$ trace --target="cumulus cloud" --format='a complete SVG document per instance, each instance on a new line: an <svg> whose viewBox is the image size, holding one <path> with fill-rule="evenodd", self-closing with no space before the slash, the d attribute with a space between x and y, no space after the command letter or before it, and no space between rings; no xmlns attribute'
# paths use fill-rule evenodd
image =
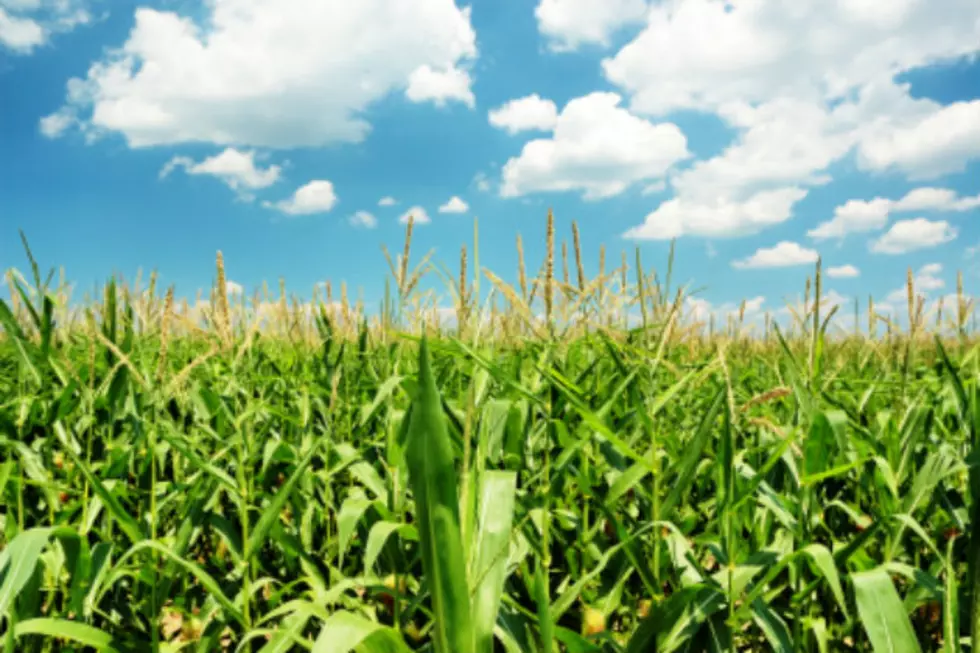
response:
<svg viewBox="0 0 980 653"><path fill-rule="evenodd" d="M962 172L969 161L980 155L980 99L968 102L959 102L936 108L932 112L899 121L881 128L873 128L861 144L859 151L860 160L865 166L878 171L894 169L906 174L910 179L932 179L949 173Z"/></svg>
<svg viewBox="0 0 980 653"><path fill-rule="evenodd" d="M559 51L572 50L586 44L608 45L610 37L619 29L642 20L647 10L647 0L540 0L535 10L539 31L548 39L549 47L553 50Z"/></svg>
<svg viewBox="0 0 980 653"><path fill-rule="evenodd" d="M45 42L47 37L46 31L38 22L31 18L11 15L0 6L0 44L17 53L29 53L35 48Z"/></svg>
<svg viewBox="0 0 980 653"><path fill-rule="evenodd" d="M296 190L292 197L275 202L264 202L262 206L275 209L290 215L306 215L318 213L329 212L337 202L337 198L332 182L325 180L312 180Z"/></svg>
<svg viewBox="0 0 980 653"><path fill-rule="evenodd" d="M377 220L375 216L369 212L361 210L354 213L349 219L349 223L354 226L372 229L377 226Z"/></svg>
<svg viewBox="0 0 980 653"><path fill-rule="evenodd" d="M616 93L596 92L570 101L559 114L552 137L532 140L525 144L520 155L507 161L503 168L501 196L514 197L542 191L580 191L585 199L598 199L617 195L636 182L661 179L674 164L689 157L686 139L680 129L672 123L655 124L637 117L619 106L622 98Z"/></svg>
<svg viewBox="0 0 980 653"><path fill-rule="evenodd" d="M447 213L456 214L468 212L469 206L467 203L457 196L453 196L444 204L438 208L438 213Z"/></svg>
<svg viewBox="0 0 980 653"><path fill-rule="evenodd" d="M908 192L902 199L891 203L891 209L895 211L907 211L940 210L957 204L957 195L955 191L946 188L922 187Z"/></svg>
<svg viewBox="0 0 980 653"><path fill-rule="evenodd" d="M832 266L827 268L826 272L828 277L833 278L854 278L859 276L860 272L858 268L850 264L846 264L841 266Z"/></svg>
<svg viewBox="0 0 980 653"><path fill-rule="evenodd" d="M659 207L647 215L643 223L624 232L624 238L644 240L667 240L686 235L713 237L728 237L758 233L767 227L784 222L791 217L793 205L805 197L808 191L800 188L792 187L759 192L743 200L734 200L723 195L715 198L690 198L682 195L662 203Z"/></svg>
<svg viewBox="0 0 980 653"><path fill-rule="evenodd" d="M841 238L850 233L864 232L880 229L886 225L893 205L891 201L880 197L868 201L855 199L849 200L844 204L836 208L832 219L821 224L806 233L809 237L819 240L834 238Z"/></svg>
<svg viewBox="0 0 980 653"><path fill-rule="evenodd" d="M377 205L383 207L394 206L397 202L394 197L388 196L384 196L379 201Z"/></svg>
<svg viewBox="0 0 980 653"><path fill-rule="evenodd" d="M739 137L719 155L696 163L673 178L673 184L679 193L689 196L714 196L720 194L737 197L775 186L794 185L816 185L825 183L830 179L821 172L850 148L852 141L846 130L835 124L835 116L820 106L811 102L788 98L778 98L756 107L748 105L732 105L721 110L721 115L731 125L742 131Z"/></svg>
<svg viewBox="0 0 980 653"><path fill-rule="evenodd" d="M188 157L176 156L166 163L159 174L162 179L178 168L182 168L187 174L213 176L221 180L233 190L242 191L267 188L280 179L281 167L277 165L271 165L266 168L262 168L256 165L256 155L254 151L240 151L234 148L227 148L220 153L197 162Z"/></svg>
<svg viewBox="0 0 980 653"><path fill-rule="evenodd" d="M428 65L422 65L410 74L408 87L406 91L406 97L413 102L431 101L438 106L442 106L453 100L461 102L472 108L475 104L475 97L470 88L471 80L467 71L456 67L451 67L441 70L436 70Z"/></svg>
<svg viewBox="0 0 980 653"><path fill-rule="evenodd" d="M897 222L886 232L882 236L871 243L870 248L872 252L888 254L901 254L912 251L936 246L951 241L956 238L958 231L946 221L931 221L922 217Z"/></svg>
<svg viewBox="0 0 980 653"><path fill-rule="evenodd" d="M980 156L980 100L944 105L927 98L912 98L909 84L894 82L899 73L980 52L976 29L980 21L980 6L972 0L827 2L808 0L793 2L724 2L713 0L677 0L651 4L642 31L602 64L606 78L630 95L629 109L637 115L662 116L683 109L715 114L737 133L734 143L720 153L670 178L677 197L686 204L702 204L700 197L726 207L763 190L792 186L805 188L829 182L830 166L856 151L859 168L875 172L895 170L917 180L963 169L967 161Z"/></svg>
<svg viewBox="0 0 980 653"><path fill-rule="evenodd" d="M469 10L446 0L366 0L360 3L337 0L283 0L275 3L240 0L217 0L205 4L204 14L197 17L146 7L136 9L134 25L125 42L91 65L85 78L69 80L66 108L89 133L119 132L132 147L191 142L288 148L361 141L370 129L363 110L393 92L404 91L411 101L472 101L464 66L478 55Z"/></svg>
<svg viewBox="0 0 980 653"><path fill-rule="evenodd" d="M414 218L414 224L427 224L431 222L431 220L426 211L423 207L417 205L410 208L399 217L399 222L402 224L407 224L410 216Z"/></svg>
<svg viewBox="0 0 980 653"><path fill-rule="evenodd" d="M835 209L834 217L830 220L822 223L807 233L809 237L819 240L834 238L844 238L847 234L872 231L883 228L887 223L891 213L919 211L952 212L967 211L980 206L980 195L969 197L959 197L955 191L946 188L928 187L921 187L910 191L898 201L879 197L869 200L852 199Z"/></svg>
<svg viewBox="0 0 980 653"><path fill-rule="evenodd" d="M512 100L488 112L488 120L491 125L504 130L511 134L529 130L548 131L553 130L558 120L558 112L556 104L551 99L543 99L537 93L520 98Z"/></svg>
<svg viewBox="0 0 980 653"><path fill-rule="evenodd" d="M768 248L760 248L753 254L745 259L734 261L731 266L739 269L787 267L815 263L818 258L818 253L814 250L803 247L797 243L789 241L781 241L775 246Z"/></svg>
<svg viewBox="0 0 980 653"><path fill-rule="evenodd" d="M949 211L961 212L980 207L980 195L959 198L955 191L946 188L926 187L921 187L908 192L904 197L894 203L893 210L897 212L904 211Z"/></svg>
<svg viewBox="0 0 980 653"><path fill-rule="evenodd" d="M912 68L973 53L977 50L976 25L980 11L974 0L939 0L927 3L914 0L843 2L822 1L725 3L712 0L681 0L651 5L643 32L602 64L607 78L633 93L633 108L648 113L664 113L679 109L703 109L711 111L730 103L758 104L778 96L830 100L844 97L848 92Z"/></svg>
<svg viewBox="0 0 980 653"><path fill-rule="evenodd" d="M725 230L716 230L711 235L741 235L758 231L758 221L753 212L737 209L746 205L757 205L759 197L770 200L796 196L788 205L782 202L764 226L785 222L793 216L793 205L806 195L808 186L822 185L830 180L824 170L853 147L854 137L830 110L812 102L788 98L778 98L758 106L743 104L726 106L718 112L740 133L736 140L716 156L700 161L670 177L677 204L698 208L690 220L681 215L676 216L680 227L677 234L703 235L696 223L711 222L727 225ZM672 204L660 208L669 213ZM650 216L659 215L656 209Z"/></svg>
<svg viewBox="0 0 980 653"><path fill-rule="evenodd" d="M41 134L48 138L56 138L77 123L76 118L68 111L58 111L41 118L39 122L39 130Z"/></svg>
<svg viewBox="0 0 980 653"><path fill-rule="evenodd" d="M92 18L81 0L6 0L0 3L0 51L5 50L18 55L29 55L39 47L48 43L52 35L59 32L68 32L76 27L90 22Z"/></svg>

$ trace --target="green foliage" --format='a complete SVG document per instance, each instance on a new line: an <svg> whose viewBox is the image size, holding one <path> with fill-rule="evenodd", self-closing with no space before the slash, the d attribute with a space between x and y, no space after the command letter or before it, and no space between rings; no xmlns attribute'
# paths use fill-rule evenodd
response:
<svg viewBox="0 0 980 653"><path fill-rule="evenodd" d="M433 333L424 339L359 326L345 337L320 310L314 342L237 332L228 343L209 330L170 338L161 362L161 330L139 327L134 305L111 284L89 330L58 330L47 292L20 288L21 316L0 301L0 643L9 651L432 651L438 653L545 651L958 651L974 632L980 605L977 440L980 424L980 355L966 340L918 343L912 368L900 350L874 342L777 335L770 344L744 339L690 344L672 340L656 309L646 314L642 332L599 332L519 342Z"/></svg>

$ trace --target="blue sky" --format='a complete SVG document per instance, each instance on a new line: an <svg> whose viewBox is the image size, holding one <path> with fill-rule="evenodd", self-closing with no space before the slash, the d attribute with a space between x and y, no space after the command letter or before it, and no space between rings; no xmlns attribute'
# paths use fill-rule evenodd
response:
<svg viewBox="0 0 980 653"><path fill-rule="evenodd" d="M588 270L597 271L599 243L605 243L611 267L638 246L646 264L664 268L671 238L677 238L676 278L703 289L692 308L725 310L748 298L750 312L777 311L801 289L818 253L823 259L833 300L889 301L911 265L930 300L953 291L959 268L971 293L980 283L980 141L980 8L974 0L863 0L844 3L693 0L474 0L469 6L445 0L213 0L209 3L60 0L0 0L0 268L26 268L16 229L23 228L43 265L61 265L83 291L117 271L131 278L139 267L189 296L212 283L215 250L223 250L230 278L250 291L266 279L273 288L281 275L298 294L327 279L361 289L369 304L380 300L387 268L380 247L400 252L405 211L421 206L430 221L416 227L413 250L455 269L461 244L472 246L473 216L480 218L480 263L511 281L516 277L515 235L521 233L532 272L543 258L545 211L554 208L559 237L571 241L570 222L578 221Z"/></svg>

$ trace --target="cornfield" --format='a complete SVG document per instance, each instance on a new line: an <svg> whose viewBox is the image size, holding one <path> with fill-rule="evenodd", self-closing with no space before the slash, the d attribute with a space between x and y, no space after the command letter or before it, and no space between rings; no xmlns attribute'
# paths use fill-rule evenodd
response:
<svg viewBox="0 0 980 653"><path fill-rule="evenodd" d="M455 277L423 258L411 266L411 221L400 257L387 256L391 275L380 311L350 300L347 288L317 287L310 302L263 290L250 299L229 293L221 254L211 294L191 304L149 284L110 279L97 298L71 303L63 277L55 287L26 248L31 270L6 275L10 298L0 302L0 635L5 651L312 651L316 653L423 651L442 653L745 651L956 651L980 648L980 537L973 537L980 497L976 442L980 432L980 352L971 324L974 306L960 285L955 306L940 307L934 321L908 278L908 316L903 326L867 306L867 322L842 331L823 295L820 264L788 323L749 324L743 309L719 326L688 314L686 288L672 288L672 254L662 278L636 255L608 272L604 249L597 277L586 276L576 227L571 275L566 244L556 275L554 223L549 213L546 256L534 278L527 277L521 240L516 284L479 267L477 234ZM420 280L440 273L455 305L446 312Z"/></svg>

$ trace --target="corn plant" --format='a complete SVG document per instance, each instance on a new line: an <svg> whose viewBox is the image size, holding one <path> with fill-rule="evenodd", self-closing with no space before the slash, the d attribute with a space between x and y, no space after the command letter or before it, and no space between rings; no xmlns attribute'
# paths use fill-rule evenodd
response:
<svg viewBox="0 0 980 653"><path fill-rule="evenodd" d="M972 304L960 287L957 307L931 330L910 285L908 329L889 323L886 334L835 331L833 310L824 304L820 266L801 307L791 306L792 320L753 335L743 313L718 330L684 314L687 286L676 287L671 261L663 280L636 255L618 270L588 279L574 226L575 283L554 278L554 218L545 228L549 249L536 279L526 278L522 251L518 287L480 266L476 236L458 274L444 273L456 304L455 323L435 325L432 298L418 287L431 264L409 265L410 246L391 267L397 292L388 295L376 320L342 290L341 301L290 302L286 292L235 304L228 300L222 258L212 299L194 304L113 277L86 302L70 304L28 253L30 275L8 274L9 300L0 300L0 636L4 651L431 651L435 653L711 651L957 651L980 646L980 537L973 535L980 498L976 440L980 431L980 350L968 325Z"/></svg>

